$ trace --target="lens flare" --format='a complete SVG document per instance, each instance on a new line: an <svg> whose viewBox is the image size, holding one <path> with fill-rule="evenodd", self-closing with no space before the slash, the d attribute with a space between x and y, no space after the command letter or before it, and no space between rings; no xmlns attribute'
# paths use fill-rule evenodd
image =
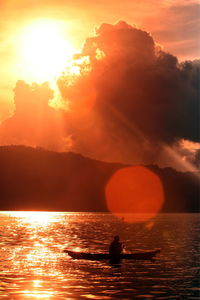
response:
<svg viewBox="0 0 200 300"><path fill-rule="evenodd" d="M123 220L127 222L143 222L147 221L156 215L160 210L164 202L164 194L162 185L161 181L158 176L151 171L147 168L139 166L135 166L133 167L129 167L118 170L111 178L107 184L105 189L105 193L107 202L107 206L110 212L121 218Z"/></svg>

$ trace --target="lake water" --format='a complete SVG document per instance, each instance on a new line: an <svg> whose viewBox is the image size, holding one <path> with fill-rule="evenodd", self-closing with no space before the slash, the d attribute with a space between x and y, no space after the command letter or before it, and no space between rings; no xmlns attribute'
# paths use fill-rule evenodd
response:
<svg viewBox="0 0 200 300"><path fill-rule="evenodd" d="M0 255L0 299L139 299L199 299L200 292L199 281L200 266L199 261L199 247L200 225L198 214L161 214L152 220L144 224L127 224L110 214L82 213L50 213L0 212L0 219ZM82 250L93 252L107 252L109 244L115 234L119 234L126 246L127 251L138 249L149 249L161 248L161 253L157 255L155 261L123 261L118 265L110 265L108 261L96 261L74 260L63 252L63 248Z"/></svg>

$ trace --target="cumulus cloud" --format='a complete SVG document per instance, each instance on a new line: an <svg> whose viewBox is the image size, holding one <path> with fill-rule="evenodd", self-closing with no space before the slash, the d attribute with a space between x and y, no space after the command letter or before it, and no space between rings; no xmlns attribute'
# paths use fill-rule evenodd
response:
<svg viewBox="0 0 200 300"><path fill-rule="evenodd" d="M189 162L198 168L200 168L200 143L194 142L187 140L181 139L183 140L179 140L176 146L177 147L177 151L179 151L183 159Z"/></svg>
<svg viewBox="0 0 200 300"><path fill-rule="evenodd" d="M46 83L41 85L35 84L29 85L22 81L18 81L15 90L15 112L12 117L3 122L0 128L0 134L1 144L24 144L34 146L42 146L50 149L75 151L94 158L109 161L119 161L124 163L143 164L158 163L162 166L170 165L184 170L188 169L187 161L191 165L198 165L198 148L191 157L191 151L184 149L185 145L180 141L188 141L199 144L199 72L200 60L179 63L176 57L169 53L164 52L155 42L152 36L147 32L120 21L116 25L102 24L96 31L96 35L87 39L80 53L74 56L74 65L71 70L67 69L57 81L59 91L66 104L67 110L59 112L49 106L49 102L53 97L53 92Z"/></svg>
<svg viewBox="0 0 200 300"><path fill-rule="evenodd" d="M23 144L31 146L40 146L55 150L60 150L62 143L63 143L58 113L52 108L49 105L50 98L53 98L53 92L47 83L39 84L34 83L30 85L19 79L14 90L15 113L12 116L3 122L0 128L0 137L1 145L14 144Z"/></svg>
<svg viewBox="0 0 200 300"><path fill-rule="evenodd" d="M161 50L155 43L150 34L121 21L115 25L103 24L97 30L97 35L87 39L80 56L88 56L91 63L91 68L89 72L83 74L70 85L70 73L63 76L58 82L62 96L71 103L71 111L66 118L69 122L67 128L73 134L76 150L95 156L102 159L123 161L135 163L155 163L158 154L165 145L171 146L181 139L185 139L197 142L199 138L199 97L198 92L199 61L179 63L176 57ZM76 129L79 117L73 122L72 116L76 115L77 105L77 97L73 92L78 90L81 97L78 104L79 108L84 108L92 90L93 98L93 106L88 115L84 115L84 124L90 123L89 128Z"/></svg>

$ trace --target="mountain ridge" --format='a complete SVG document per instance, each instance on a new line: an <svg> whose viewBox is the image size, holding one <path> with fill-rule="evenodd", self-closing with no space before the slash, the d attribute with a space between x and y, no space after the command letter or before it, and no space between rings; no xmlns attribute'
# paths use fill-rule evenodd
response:
<svg viewBox="0 0 200 300"><path fill-rule="evenodd" d="M130 166L126 164L104 162L86 157L80 154L71 152L55 152L40 148L35 148L11 145L12 146L0 146L0 210L33 210L56 211L87 211L104 212L108 211L104 191L107 182L116 171L122 168ZM199 212L199 181L198 174L187 172L179 172L171 168L160 168L155 165L145 166L159 176L163 185L165 197L165 202L161 212Z"/></svg>

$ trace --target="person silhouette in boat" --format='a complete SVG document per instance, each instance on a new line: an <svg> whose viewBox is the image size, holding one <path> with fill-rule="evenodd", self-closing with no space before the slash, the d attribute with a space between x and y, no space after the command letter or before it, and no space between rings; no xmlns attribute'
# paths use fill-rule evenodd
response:
<svg viewBox="0 0 200 300"><path fill-rule="evenodd" d="M114 236L114 238L110 245L109 249L110 259L113 261L119 261L120 259L120 255L122 252L124 247L122 243L120 242L120 238L117 234L117 236Z"/></svg>

